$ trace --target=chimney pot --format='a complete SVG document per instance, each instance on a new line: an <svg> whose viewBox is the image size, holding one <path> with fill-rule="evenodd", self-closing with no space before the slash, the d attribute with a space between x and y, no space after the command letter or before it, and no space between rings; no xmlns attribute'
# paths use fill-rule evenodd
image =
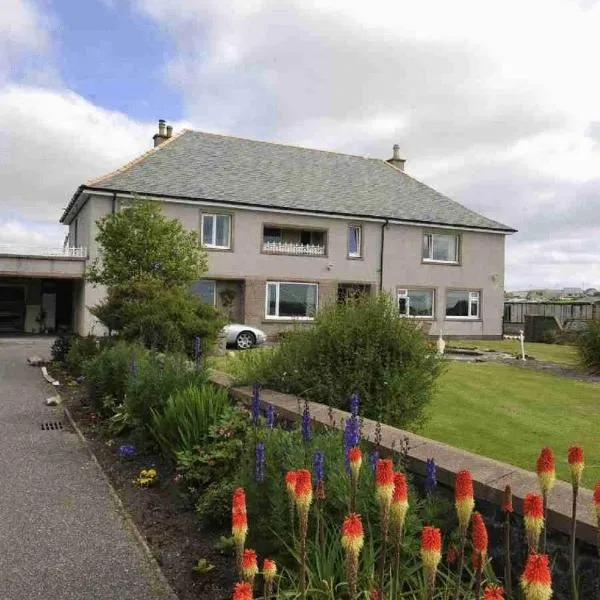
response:
<svg viewBox="0 0 600 600"><path fill-rule="evenodd" d="M165 120L161 119L158 121L159 135L164 136L165 134L165 124L166 124Z"/></svg>
<svg viewBox="0 0 600 600"><path fill-rule="evenodd" d="M173 127L171 125L167 125L166 130L166 137L171 139L173 131Z"/></svg>
<svg viewBox="0 0 600 600"><path fill-rule="evenodd" d="M169 130L170 129L172 133L172 127L165 127L166 123L164 119L160 119L158 122L158 133L153 136L154 146L155 147L159 146L163 142L170 137Z"/></svg>
<svg viewBox="0 0 600 600"><path fill-rule="evenodd" d="M386 161L393 166L398 169L404 171L405 159L400 157L400 148L398 144L393 144L393 154L392 158L391 158Z"/></svg>

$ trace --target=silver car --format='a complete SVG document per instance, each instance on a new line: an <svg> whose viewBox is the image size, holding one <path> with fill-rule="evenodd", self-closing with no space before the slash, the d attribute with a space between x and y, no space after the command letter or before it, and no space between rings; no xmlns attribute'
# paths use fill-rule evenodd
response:
<svg viewBox="0 0 600 600"><path fill-rule="evenodd" d="M239 349L247 349L262 344L267 341L267 335L262 331L256 328L241 324L232 323L225 326L223 329L226 339L226 344L229 346L235 346Z"/></svg>

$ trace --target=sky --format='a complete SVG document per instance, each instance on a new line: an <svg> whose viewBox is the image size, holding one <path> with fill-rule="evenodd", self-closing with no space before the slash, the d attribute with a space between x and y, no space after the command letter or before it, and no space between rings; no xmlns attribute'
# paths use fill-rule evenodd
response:
<svg viewBox="0 0 600 600"><path fill-rule="evenodd" d="M122 165L150 147L158 118L164 118L178 130L182 127L387 159L394 143L399 143L408 173L468 207L519 230L507 239L505 285L508 290L541 287L600 287L600 81L597 64L600 48L600 0L454 0L369 0L29 0L4 0L0 35L0 245L61 245L66 232L57 220L79 184Z"/></svg>

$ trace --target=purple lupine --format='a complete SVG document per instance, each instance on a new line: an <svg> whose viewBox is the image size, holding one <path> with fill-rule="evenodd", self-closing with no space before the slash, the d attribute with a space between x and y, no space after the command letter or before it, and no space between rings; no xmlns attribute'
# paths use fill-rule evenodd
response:
<svg viewBox="0 0 600 600"><path fill-rule="evenodd" d="M432 493L435 489L437 485L437 476L436 471L437 471L435 462L433 458L426 460L426 473L425 488L428 493Z"/></svg>
<svg viewBox="0 0 600 600"><path fill-rule="evenodd" d="M198 371L200 367L201 349L201 337L197 336L194 341L194 352L195 366Z"/></svg>
<svg viewBox="0 0 600 600"><path fill-rule="evenodd" d="M314 454L314 469L315 487L324 480L324 451L320 450L316 450Z"/></svg>
<svg viewBox="0 0 600 600"><path fill-rule="evenodd" d="M306 442L310 441L311 437L311 417L308 402L305 402L305 405L302 417L302 436L304 441Z"/></svg>
<svg viewBox="0 0 600 600"><path fill-rule="evenodd" d="M252 403L251 408L252 420L252 424L257 427L260 414L260 407L261 403L260 398L260 387L255 384L252 389Z"/></svg>
<svg viewBox="0 0 600 600"><path fill-rule="evenodd" d="M376 449L370 453L370 462L373 473L375 473L378 461L379 461L379 451Z"/></svg>
<svg viewBox="0 0 600 600"><path fill-rule="evenodd" d="M267 405L266 416L266 427L269 429L273 429L274 425L275 417L275 413L274 408L272 404Z"/></svg>
<svg viewBox="0 0 600 600"><path fill-rule="evenodd" d="M350 405L351 409L351 415L356 418L358 415L360 403L360 399L358 394L354 393L351 397Z"/></svg>
<svg viewBox="0 0 600 600"><path fill-rule="evenodd" d="M350 470L349 460L348 455L351 448L359 446L360 440L360 426L358 418L353 415L346 420L343 439L344 441L344 452L346 469L349 474Z"/></svg>
<svg viewBox="0 0 600 600"><path fill-rule="evenodd" d="M256 446L256 453L255 474L255 478L257 482L264 482L264 474L265 452L265 446L264 442L258 442Z"/></svg>

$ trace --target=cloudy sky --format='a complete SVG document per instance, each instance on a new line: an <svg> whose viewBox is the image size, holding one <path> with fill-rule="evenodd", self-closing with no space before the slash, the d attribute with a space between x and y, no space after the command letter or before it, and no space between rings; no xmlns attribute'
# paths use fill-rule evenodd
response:
<svg viewBox="0 0 600 600"><path fill-rule="evenodd" d="M600 0L419 0L127 0L4 0L0 39L0 244L61 244L65 233L56 220L79 184L125 162L149 147L159 118L196 129L384 158L390 157L392 143L400 143L410 174L470 207L519 230L507 243L507 289L569 286L600 287L600 80L597 62L600 50Z"/></svg>

